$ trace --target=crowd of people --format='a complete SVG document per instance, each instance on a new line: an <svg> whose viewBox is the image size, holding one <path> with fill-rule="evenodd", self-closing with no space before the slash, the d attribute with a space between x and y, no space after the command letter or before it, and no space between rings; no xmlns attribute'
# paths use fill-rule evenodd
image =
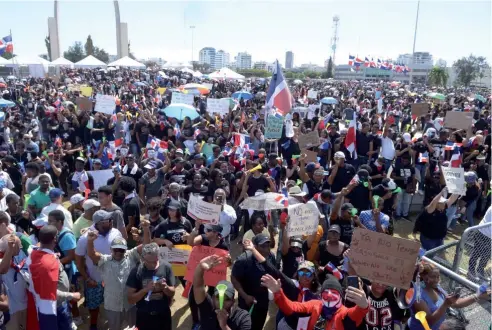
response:
<svg viewBox="0 0 492 330"><path fill-rule="evenodd" d="M178 70L159 71L62 69L57 78L8 79L0 88L1 97L16 104L2 110L0 133L0 247L1 259L0 330L72 330L86 323L93 330L105 322L110 330L132 329L147 330L177 329L171 310L179 285L186 291L194 330L263 330L271 305L279 307L274 324L277 330L314 329L358 329L363 330L426 329L416 314L423 311L429 329L465 329L465 325L447 315L448 308L462 308L491 297L489 289L461 298L459 292L447 292L440 286L439 269L429 263L417 262L414 277L420 297L411 306L401 303L401 290L357 276L348 259L354 228L362 228L392 236L399 222L413 222L413 239L419 240L424 251L436 248L460 228L491 222L490 192L491 98L474 98L479 91L465 88L435 89L423 85L383 82L319 80L288 82L294 106L284 110L282 133L279 139L264 138L269 118L279 113L265 106L269 79L204 81L212 88L193 92L197 116L177 118L165 114L175 92L183 92L183 84L204 82ZM286 209L260 210L241 208L243 202L269 193L283 194L289 205L311 202L319 212L318 230L289 238L286 230L292 217ZM191 286L183 276L175 276L171 265L161 258L160 248L180 245L207 246L226 251L240 250L234 258L214 255L203 258L195 269ZM474 282L490 282L491 226L476 232L467 275ZM209 224L188 214L190 195L221 206L218 224ZM443 167L464 167L465 194L450 194L444 181ZM446 112L471 112L474 122L469 131L445 126ZM206 287L205 273L226 262L230 268L228 279ZM94 111L97 94L115 96L114 115ZM231 98L228 114L210 113L207 109L207 98ZM300 147L298 138L317 130L320 144ZM81 87L91 87L90 109L80 109ZM429 103L428 113L412 116L411 105L417 103ZM413 199L419 195L423 201L414 217L410 214ZM98 171L111 170L113 175L105 182L99 182ZM352 149L348 142L352 121L356 123ZM85 322L79 309L82 301L90 316ZM431 98L430 91L447 94L445 100ZM310 89L318 92L314 98L307 98ZM243 91L237 100L231 94ZM323 97L335 100L325 104Z"/></svg>

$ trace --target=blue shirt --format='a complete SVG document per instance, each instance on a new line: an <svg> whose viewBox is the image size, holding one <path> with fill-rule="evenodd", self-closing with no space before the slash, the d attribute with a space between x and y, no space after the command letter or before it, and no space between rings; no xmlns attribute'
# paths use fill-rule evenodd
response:
<svg viewBox="0 0 492 330"><path fill-rule="evenodd" d="M376 224L375 219L374 221L372 210L365 210L360 213L359 218L360 222L369 230L373 231L377 231ZM381 212L379 218L381 225L385 231L389 226L389 216Z"/></svg>
<svg viewBox="0 0 492 330"><path fill-rule="evenodd" d="M58 246L63 253L63 257L67 255L67 251L71 250L75 250L76 246L76 240L74 235L71 231L66 228L63 228L60 233L58 237L62 237L61 238L58 242ZM72 272L72 274L74 274L76 270L75 262L73 261L69 264L64 265L64 266L67 271L68 267Z"/></svg>

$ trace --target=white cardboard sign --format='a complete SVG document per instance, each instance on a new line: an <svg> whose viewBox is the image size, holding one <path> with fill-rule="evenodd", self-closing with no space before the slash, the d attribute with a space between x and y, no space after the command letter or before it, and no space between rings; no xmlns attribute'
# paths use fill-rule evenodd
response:
<svg viewBox="0 0 492 330"><path fill-rule="evenodd" d="M112 115L116 107L116 104L114 96L108 95L97 94L96 97L96 101L95 110L96 112L100 112L106 114Z"/></svg>

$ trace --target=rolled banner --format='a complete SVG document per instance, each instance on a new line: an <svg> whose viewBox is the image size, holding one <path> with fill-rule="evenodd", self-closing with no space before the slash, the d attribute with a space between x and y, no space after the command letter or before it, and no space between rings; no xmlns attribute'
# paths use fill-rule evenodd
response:
<svg viewBox="0 0 492 330"><path fill-rule="evenodd" d="M224 284L218 284L216 287L217 290L219 294L219 306L221 310L223 309L224 295L227 289L227 286Z"/></svg>
<svg viewBox="0 0 492 330"><path fill-rule="evenodd" d="M146 301L150 301L150 297L152 293L152 290L149 290L145 298ZM153 279L152 280L155 285L159 279L159 277L157 276L153 276Z"/></svg>
<svg viewBox="0 0 492 330"><path fill-rule="evenodd" d="M426 312L422 311L416 313L415 318L420 321L422 325L425 330L431 330L428 323L426 319Z"/></svg>

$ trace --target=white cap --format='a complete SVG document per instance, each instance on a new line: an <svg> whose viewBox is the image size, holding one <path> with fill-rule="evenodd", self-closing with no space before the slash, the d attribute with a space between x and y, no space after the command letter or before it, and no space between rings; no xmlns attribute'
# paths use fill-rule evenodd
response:
<svg viewBox="0 0 492 330"><path fill-rule="evenodd" d="M89 210L95 207L100 207L100 203L97 201L93 199L88 199L82 204L84 211L85 211Z"/></svg>
<svg viewBox="0 0 492 330"><path fill-rule="evenodd" d="M335 153L334 158L343 159L345 159L346 158L344 153L341 151L339 151Z"/></svg>
<svg viewBox="0 0 492 330"><path fill-rule="evenodd" d="M72 204L76 204L85 200L84 196L81 195L83 194L78 193L76 194L74 194L70 199L70 203Z"/></svg>
<svg viewBox="0 0 492 330"><path fill-rule="evenodd" d="M402 137L403 137L404 141L408 143L409 142L411 142L411 137L410 133L406 132L408 133L404 133Z"/></svg>

